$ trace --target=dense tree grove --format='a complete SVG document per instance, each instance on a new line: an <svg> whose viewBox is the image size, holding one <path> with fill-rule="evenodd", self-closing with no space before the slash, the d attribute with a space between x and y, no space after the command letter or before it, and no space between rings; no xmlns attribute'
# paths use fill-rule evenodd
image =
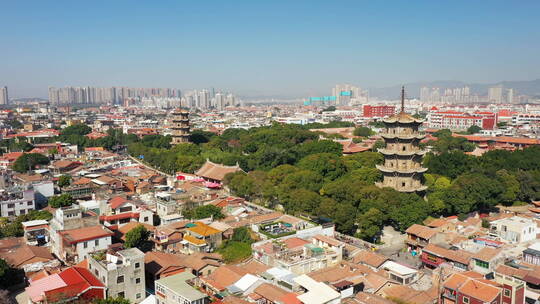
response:
<svg viewBox="0 0 540 304"><path fill-rule="evenodd" d="M19 157L14 163L12 167L16 172L24 173L30 170L33 170L40 165L48 165L50 162L49 158L41 154L37 153L26 153Z"/></svg>
<svg viewBox="0 0 540 304"><path fill-rule="evenodd" d="M192 173L201 166L206 159L228 165L239 164L246 173L240 172L226 176L225 183L234 194L255 202L298 215L327 217L333 219L339 231L373 241L378 239L381 229L385 225L391 225L402 232L414 223L421 223L427 216L461 215L474 211L488 211L500 203L509 205L540 198L540 148L530 148L513 152L505 151L491 151L480 157L471 156L463 153L474 150L475 146L464 138L454 137L449 130L442 130L433 134L438 140L427 142L434 150L425 157L424 164L429 169L424 179L428 189L423 197L413 193L400 193L392 189L381 189L373 185L383 177L374 166L383 160L382 155L373 151L346 156L341 155L341 145L330 140L321 139L317 133L308 131L314 126L274 125L249 130L229 129L219 136L205 132L196 133L198 143L181 144L169 149L155 147L152 143L139 142L131 144L128 150L134 156L143 155L145 161L167 172L183 171ZM380 141L373 150L385 145Z"/></svg>
<svg viewBox="0 0 540 304"><path fill-rule="evenodd" d="M423 197L413 193L400 193L390 188L380 189L373 184L383 178L375 166L383 161L382 155L374 151L385 145L381 140L375 144L373 151L344 156L341 145L322 133L310 130L331 127L350 127L350 123L334 122L332 126L316 124L302 126L275 124L271 126L248 129L227 129L220 135L198 130L192 132L189 143L170 146L171 136L152 135L139 139L134 135L125 135L119 130L110 130L107 137L92 141L84 135L89 130L84 127L66 128L57 139L84 146L103 146L109 149L116 145L127 145L130 154L165 172L172 173L180 171L190 173L196 171L208 159L214 162L229 165L238 164L245 171L227 175L224 182L234 194L254 202L301 216L331 218L339 231L357 236L370 241L377 241L383 225L391 225L402 232L413 223L419 223L429 216L463 215L473 211L490 211L498 204L511 205L540 199L540 147L533 147L513 152L500 150L490 151L478 158L464 153L475 150L475 145L462 137L453 137L451 130L441 130L433 134L437 139L424 144L433 147L424 159L424 165L429 169L424 179L428 189ZM213 210L193 209L186 212L194 218L219 215ZM378 128L380 124L376 123L372 127Z"/></svg>

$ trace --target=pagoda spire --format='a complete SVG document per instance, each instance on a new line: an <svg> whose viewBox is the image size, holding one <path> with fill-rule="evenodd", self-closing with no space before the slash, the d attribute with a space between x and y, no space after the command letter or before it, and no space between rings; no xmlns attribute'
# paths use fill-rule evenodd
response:
<svg viewBox="0 0 540 304"><path fill-rule="evenodd" d="M401 93L401 113L405 113L405 91L404 86L402 86Z"/></svg>

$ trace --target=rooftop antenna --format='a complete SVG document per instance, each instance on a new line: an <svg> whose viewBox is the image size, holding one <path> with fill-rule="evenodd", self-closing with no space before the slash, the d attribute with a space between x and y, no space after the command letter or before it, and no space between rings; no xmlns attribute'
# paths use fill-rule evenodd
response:
<svg viewBox="0 0 540 304"><path fill-rule="evenodd" d="M405 91L404 86L402 86L401 93L401 113L404 113L405 111L404 112L405 96Z"/></svg>

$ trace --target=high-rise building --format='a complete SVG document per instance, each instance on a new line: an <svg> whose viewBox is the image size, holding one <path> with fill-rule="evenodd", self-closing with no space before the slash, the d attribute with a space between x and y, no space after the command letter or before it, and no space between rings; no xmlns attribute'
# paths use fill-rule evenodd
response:
<svg viewBox="0 0 540 304"><path fill-rule="evenodd" d="M236 106L236 100L234 95L232 94L228 94L226 98L226 104L229 106L234 106L232 107Z"/></svg>
<svg viewBox="0 0 540 304"><path fill-rule="evenodd" d="M489 88L488 93L488 101L490 102L497 103L501 103L502 101L503 91L502 87L498 86L500 87L493 87Z"/></svg>
<svg viewBox="0 0 540 304"><path fill-rule="evenodd" d="M172 144L174 145L182 143L185 143L189 142L190 131L189 118L189 111L182 109L177 109L172 112Z"/></svg>
<svg viewBox="0 0 540 304"><path fill-rule="evenodd" d="M359 87L353 86L349 84L337 84L332 90L332 95L337 97L336 98L336 105L347 105L350 103L351 99L355 99L361 96L361 90Z"/></svg>
<svg viewBox="0 0 540 304"><path fill-rule="evenodd" d="M510 88L510 89L507 90L507 96L506 94L507 99L507 103L512 104L514 100L514 90Z"/></svg>
<svg viewBox="0 0 540 304"><path fill-rule="evenodd" d="M224 109L225 105L225 96L221 93L216 93L214 98L215 102L215 107L220 111Z"/></svg>
<svg viewBox="0 0 540 304"><path fill-rule="evenodd" d="M431 100L431 92L429 88L427 87L422 87L420 91L420 100L423 102L430 102Z"/></svg>
<svg viewBox="0 0 540 304"><path fill-rule="evenodd" d="M9 99L8 90L7 86L5 86L0 88L0 105L8 105L9 103Z"/></svg>
<svg viewBox="0 0 540 304"><path fill-rule="evenodd" d="M423 121L415 118L404 111L404 88L402 88L401 105L401 112L383 120L385 125L385 129L381 135L385 142L386 146L378 151L384 155L384 163L376 167L383 173L383 181L375 184L380 187L390 187L401 192L412 192L423 191L427 189L423 184L423 173L427 171L427 168L422 167L422 159L425 152L419 146L420 142L425 136L419 132L419 128Z"/></svg>

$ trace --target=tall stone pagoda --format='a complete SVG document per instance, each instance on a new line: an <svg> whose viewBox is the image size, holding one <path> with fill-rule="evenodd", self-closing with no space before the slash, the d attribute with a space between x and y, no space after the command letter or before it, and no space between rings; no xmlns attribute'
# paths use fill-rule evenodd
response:
<svg viewBox="0 0 540 304"><path fill-rule="evenodd" d="M189 111L182 109L177 109L172 112L172 144L174 145L182 143L186 143L189 142L190 131L189 116Z"/></svg>
<svg viewBox="0 0 540 304"><path fill-rule="evenodd" d="M424 138L423 134L419 132L419 128L424 120L417 119L406 113L404 109L405 97L404 87L402 87L401 98L401 112L383 120L385 127L384 131L380 134L383 138L385 142L385 147L377 150L384 155L384 163L381 165L377 165L377 169L381 171L383 175L383 181L375 184L380 187L390 187L401 192L419 192L428 189L423 184L423 174L428 169L422 167L422 159L425 152L419 146L420 141Z"/></svg>

